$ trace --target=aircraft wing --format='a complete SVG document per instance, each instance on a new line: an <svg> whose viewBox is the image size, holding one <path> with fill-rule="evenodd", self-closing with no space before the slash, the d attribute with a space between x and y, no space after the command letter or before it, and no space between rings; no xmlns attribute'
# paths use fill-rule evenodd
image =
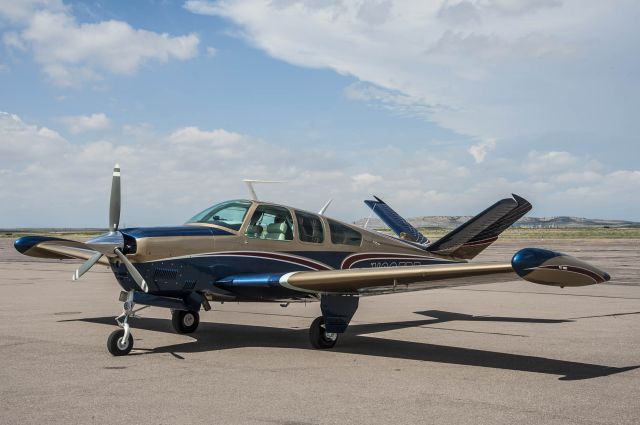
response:
<svg viewBox="0 0 640 425"><path fill-rule="evenodd" d="M371 288L413 284L421 282L438 281L442 287L442 280L462 278L470 278L475 276L495 274L514 273L511 264L478 264L460 263L434 266L421 266L355 269L339 270L294 272L283 275L280 279L280 283L293 289L298 289L306 292L355 293Z"/></svg>
<svg viewBox="0 0 640 425"><path fill-rule="evenodd" d="M297 291L309 293L358 294L384 293L396 290L400 291L428 289L451 286L458 286L473 283L483 283L497 279L504 281L504 276L515 278L514 271L510 263L492 264L479 264L457 263L444 265L397 267L371 268L293 272L282 274L251 274L228 276L215 283L231 290L235 287L281 286ZM481 279L485 277L490 279Z"/></svg>
<svg viewBox="0 0 640 425"><path fill-rule="evenodd" d="M97 253L85 244L81 242L59 238L40 236L26 236L16 240L14 244L16 249L22 254L34 257L57 259L74 259L87 260ZM108 259L103 256L97 263L109 266Z"/></svg>

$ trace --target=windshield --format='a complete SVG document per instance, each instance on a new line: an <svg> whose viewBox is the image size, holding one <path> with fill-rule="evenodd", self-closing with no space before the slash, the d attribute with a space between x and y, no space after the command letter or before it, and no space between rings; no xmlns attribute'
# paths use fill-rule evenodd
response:
<svg viewBox="0 0 640 425"><path fill-rule="evenodd" d="M239 230L244 220L246 214L252 203L248 201L230 201L214 205L197 214L188 221L187 224L195 224L199 223L208 224L213 224L235 230Z"/></svg>

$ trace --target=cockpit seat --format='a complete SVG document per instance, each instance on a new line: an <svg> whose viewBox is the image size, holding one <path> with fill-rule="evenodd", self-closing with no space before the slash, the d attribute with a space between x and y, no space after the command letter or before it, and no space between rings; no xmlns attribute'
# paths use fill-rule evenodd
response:
<svg viewBox="0 0 640 425"><path fill-rule="evenodd" d="M263 232L263 226L259 225L249 225L246 233L248 237L255 238L259 238L262 236Z"/></svg>
<svg viewBox="0 0 640 425"><path fill-rule="evenodd" d="M273 223L268 225L266 234L264 239L275 240L286 240L286 232L288 227L286 222L279 223Z"/></svg>

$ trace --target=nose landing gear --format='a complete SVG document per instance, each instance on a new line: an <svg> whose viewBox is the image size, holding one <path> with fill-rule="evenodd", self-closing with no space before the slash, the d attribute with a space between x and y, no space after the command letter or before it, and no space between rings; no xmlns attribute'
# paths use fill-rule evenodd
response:
<svg viewBox="0 0 640 425"><path fill-rule="evenodd" d="M144 306L134 311L135 302L133 301L134 291L130 291L121 293L120 301L123 301L123 313L115 319L118 326L122 328L116 330L110 334L107 340L107 347L109 352L114 356L123 356L129 354L132 349L134 344L132 335L130 331L130 326L127 319L136 317L137 312L148 307L149 306Z"/></svg>
<svg viewBox="0 0 640 425"><path fill-rule="evenodd" d="M133 347L133 339L128 322L129 317L133 314L133 308L135 304L133 301L133 291L129 291L126 295L126 299L123 300L121 294L121 301L124 301L123 306L123 313L115 319L117 324L122 328L114 331L109 336L107 342L108 351L114 356L123 356L128 354Z"/></svg>

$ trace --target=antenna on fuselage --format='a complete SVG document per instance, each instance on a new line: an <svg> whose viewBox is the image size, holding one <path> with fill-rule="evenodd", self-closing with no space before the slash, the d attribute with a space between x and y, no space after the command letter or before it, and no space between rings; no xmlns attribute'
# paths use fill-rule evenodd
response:
<svg viewBox="0 0 640 425"><path fill-rule="evenodd" d="M247 179L242 180L244 181L247 186L254 201L258 201L258 199L257 195L253 186L253 184L258 183L284 183L284 181L273 181L263 180Z"/></svg>
<svg viewBox="0 0 640 425"><path fill-rule="evenodd" d="M329 199L325 204L320 210L318 213L320 215L324 215L324 214L329 206L332 202L332 199Z"/></svg>

